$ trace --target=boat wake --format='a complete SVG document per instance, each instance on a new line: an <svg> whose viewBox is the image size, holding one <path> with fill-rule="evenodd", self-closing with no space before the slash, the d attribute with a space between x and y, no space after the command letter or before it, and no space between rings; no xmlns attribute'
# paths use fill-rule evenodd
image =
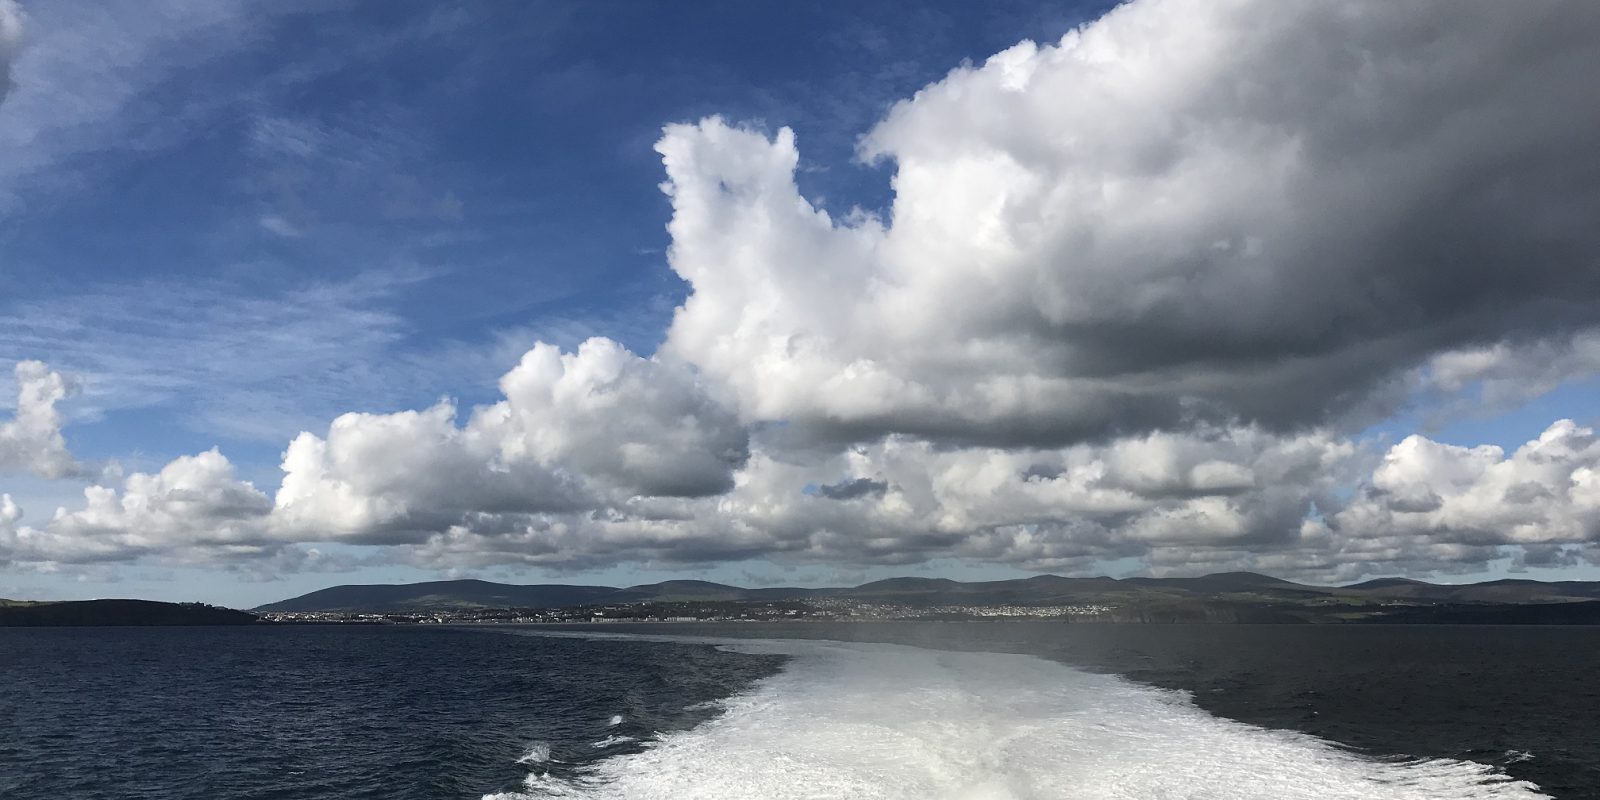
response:
<svg viewBox="0 0 1600 800"><path fill-rule="evenodd" d="M1462 760L1375 760L1303 734L1264 729L1208 715L1181 693L1157 689L1029 656L935 651L895 645L799 641L718 641L731 650L790 656L784 671L721 703L724 714L691 730L666 735L642 751L598 761L576 780L533 774L521 792L485 796L485 800L561 797L631 800L696 798L955 800L1207 800L1409 800L1546 797L1535 785L1510 779L1493 767Z"/></svg>

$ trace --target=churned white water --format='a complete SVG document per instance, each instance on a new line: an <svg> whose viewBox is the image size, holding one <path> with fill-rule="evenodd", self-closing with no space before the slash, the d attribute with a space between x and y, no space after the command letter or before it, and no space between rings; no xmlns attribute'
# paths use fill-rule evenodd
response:
<svg viewBox="0 0 1600 800"><path fill-rule="evenodd" d="M516 762L520 764L530 765L548 762L551 757L551 747L547 742L537 741L529 744L525 752Z"/></svg>
<svg viewBox="0 0 1600 800"><path fill-rule="evenodd" d="M570 783L533 775L523 793L489 796L498 799L560 796L622 800L823 799L948 800L1255 800L1403 800L1546 797L1533 784L1510 780L1485 764L1440 760L1397 762L1371 759L1308 736L1254 727L1206 714L1181 694L1142 686L1113 676L1089 673L1032 656L935 651L892 645L797 641L726 643L730 649L792 656L784 671L723 702L724 714L692 730L667 735L643 752L602 760L585 779Z"/></svg>

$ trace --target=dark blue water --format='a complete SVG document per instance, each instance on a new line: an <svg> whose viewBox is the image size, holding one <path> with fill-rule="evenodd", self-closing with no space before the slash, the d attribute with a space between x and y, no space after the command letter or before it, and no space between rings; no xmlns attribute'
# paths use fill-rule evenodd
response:
<svg viewBox="0 0 1600 800"><path fill-rule="evenodd" d="M694 707L723 696L776 669L778 659L723 653L704 646L520 637L433 627L0 629L0 798L12 800L98 800L386 798L471 798L520 785L529 770L567 772L599 758L639 749L635 742L595 748L609 736L640 739L695 725L714 712ZM551 760L519 765L517 760L546 743Z"/></svg>
<svg viewBox="0 0 1600 800"><path fill-rule="evenodd" d="M898 642L922 649L886 652L838 650L827 658L785 645L732 653L702 643L544 636L513 628L349 627L106 629L0 629L0 798L11 800L190 798L479 798L499 791L537 798L570 792L593 797L831 797L829 786L878 786L852 797L1154 798L1323 797L1321 785L1351 798L1524 798L1531 790L1568 800L1600 799L1600 629L1262 626L1074 626L1048 623L800 624L639 626L647 634ZM996 773L975 791L883 790L893 770L946 787L968 769ZM946 659L931 651L1027 653L1088 670L1056 672L997 657ZM1127 691L1084 675L1107 672L1191 695L1193 706L1152 689ZM1314 735L1341 748L1250 734L1228 720ZM1129 783L1095 784L1108 770L1126 772ZM1418 758L1439 759L1419 770L1390 770ZM1004 708L1009 698L1026 696L1042 705ZM746 697L723 714L713 700ZM1049 739L1075 725L1086 738ZM1291 790L1277 796L1259 789L1280 783ZM1116 794L1137 784L1145 794ZM651 750L664 736L674 747Z"/></svg>

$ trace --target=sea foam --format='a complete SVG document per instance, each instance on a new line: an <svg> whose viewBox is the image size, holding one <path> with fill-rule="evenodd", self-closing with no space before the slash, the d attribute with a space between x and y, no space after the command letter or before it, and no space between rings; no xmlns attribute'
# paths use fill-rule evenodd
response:
<svg viewBox="0 0 1600 800"><path fill-rule="evenodd" d="M894 645L782 641L725 643L738 651L789 655L792 659L781 673L722 703L724 714L691 730L667 735L642 752L602 760L579 781L559 783L533 775L525 792L491 798L566 796L623 800L697 798L932 800L1163 800L1408 800L1545 797L1534 785L1510 779L1487 765L1451 760L1390 761L1368 758L1306 735L1263 729L1208 715L1179 693L1142 686L1117 677L1086 672L1031 656L933 651Z"/></svg>
<svg viewBox="0 0 1600 800"><path fill-rule="evenodd" d="M518 759L516 763L527 765L541 764L551 760L551 747L547 742L536 741L529 744L524 754Z"/></svg>

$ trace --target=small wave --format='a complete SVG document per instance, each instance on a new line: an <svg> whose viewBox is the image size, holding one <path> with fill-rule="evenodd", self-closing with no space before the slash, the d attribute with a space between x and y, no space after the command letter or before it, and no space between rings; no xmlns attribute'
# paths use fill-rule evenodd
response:
<svg viewBox="0 0 1600 800"><path fill-rule="evenodd" d="M593 743L591 746L598 749L613 747L622 744L630 743L638 741L635 737L617 735L613 735Z"/></svg>
<svg viewBox="0 0 1600 800"><path fill-rule="evenodd" d="M614 727L623 724L624 718L621 714L611 716L607 727Z"/></svg>
<svg viewBox="0 0 1600 800"><path fill-rule="evenodd" d="M1518 763L1534 759L1535 757L1530 751L1518 750L1506 750L1504 763Z"/></svg>
<svg viewBox="0 0 1600 800"><path fill-rule="evenodd" d="M545 763L551 761L551 747L548 742L538 741L531 743L525 753L517 759L516 763L524 765L532 765Z"/></svg>
<svg viewBox="0 0 1600 800"><path fill-rule="evenodd" d="M556 777L544 774L529 774L523 781L523 791L499 792L482 795L481 800L533 800L537 798L578 796L582 790L580 786L572 782Z"/></svg>

